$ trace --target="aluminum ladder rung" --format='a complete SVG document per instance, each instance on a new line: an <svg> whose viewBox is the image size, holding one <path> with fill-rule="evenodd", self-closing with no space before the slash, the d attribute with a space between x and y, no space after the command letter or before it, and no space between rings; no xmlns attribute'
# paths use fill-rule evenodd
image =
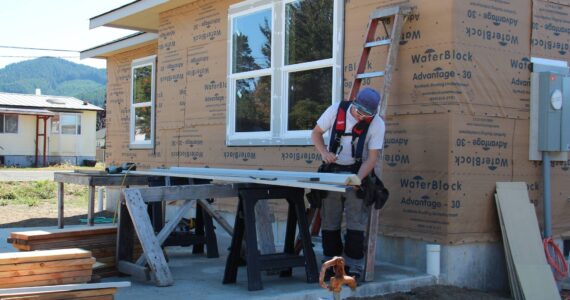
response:
<svg viewBox="0 0 570 300"><path fill-rule="evenodd" d="M356 77L358 79L372 78L377 77L382 77L386 74L385 73L384 71L379 71L377 72L372 72L357 74Z"/></svg>
<svg viewBox="0 0 570 300"><path fill-rule="evenodd" d="M368 42L364 45L365 48L369 48L379 46L390 45L392 41L392 39L384 39L376 41Z"/></svg>
<svg viewBox="0 0 570 300"><path fill-rule="evenodd" d="M411 8L406 6L396 6L394 7L384 8L378 9L371 14L370 19L381 19L393 16L399 13L405 14L409 14L411 12Z"/></svg>

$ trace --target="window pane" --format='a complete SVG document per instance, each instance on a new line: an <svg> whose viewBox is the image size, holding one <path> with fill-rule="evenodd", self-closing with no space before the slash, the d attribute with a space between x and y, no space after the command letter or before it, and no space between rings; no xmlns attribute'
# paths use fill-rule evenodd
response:
<svg viewBox="0 0 570 300"><path fill-rule="evenodd" d="M134 103L149 102L151 101L152 85L152 68L151 64L146 66L134 68L133 75L134 73L133 86L133 99Z"/></svg>
<svg viewBox="0 0 570 300"><path fill-rule="evenodd" d="M76 134L76 116L74 115L61 115L60 119L61 125L61 133L64 134Z"/></svg>
<svg viewBox="0 0 570 300"><path fill-rule="evenodd" d="M56 115L51 118L51 132L54 133L59 133L60 120L60 116L58 115Z"/></svg>
<svg viewBox="0 0 570 300"><path fill-rule="evenodd" d="M0 114L0 133L4 133L4 114Z"/></svg>
<svg viewBox="0 0 570 300"><path fill-rule="evenodd" d="M234 18L233 22L232 43L233 47L232 72L236 73L263 69L271 67L271 30L272 26L271 9L266 9L247 15Z"/></svg>
<svg viewBox="0 0 570 300"><path fill-rule="evenodd" d="M18 131L18 115L5 115L5 132L8 133L17 133Z"/></svg>
<svg viewBox="0 0 570 300"><path fill-rule="evenodd" d="M236 81L236 132L249 132L270 131L271 98L271 76L263 76L254 78L242 79Z"/></svg>
<svg viewBox="0 0 570 300"><path fill-rule="evenodd" d="M333 10L333 0L306 0L290 2L286 5L285 56L285 64L287 65L332 58L332 47L333 19L334 15Z"/></svg>
<svg viewBox="0 0 570 300"><path fill-rule="evenodd" d="M134 141L151 141L151 106L145 107L135 107L135 124Z"/></svg>
<svg viewBox="0 0 570 300"><path fill-rule="evenodd" d="M77 121L77 134L80 135L81 133L81 115L77 114L79 115L76 115Z"/></svg>
<svg viewBox="0 0 570 300"><path fill-rule="evenodd" d="M288 112L288 130L308 130L314 127L318 118L326 109L330 105L332 96L332 68L326 68L290 73L289 78L288 99L289 103Z"/></svg>

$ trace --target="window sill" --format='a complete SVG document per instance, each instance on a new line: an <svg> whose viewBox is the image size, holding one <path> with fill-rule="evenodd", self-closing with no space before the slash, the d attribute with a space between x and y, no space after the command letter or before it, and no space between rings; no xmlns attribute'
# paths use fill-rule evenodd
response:
<svg viewBox="0 0 570 300"><path fill-rule="evenodd" d="M313 144L310 138L269 138L263 139L239 138L231 138L226 141L226 146L312 146Z"/></svg>
<svg viewBox="0 0 570 300"><path fill-rule="evenodd" d="M129 144L129 149L137 150L142 149L153 149L154 147L154 145L152 144Z"/></svg>

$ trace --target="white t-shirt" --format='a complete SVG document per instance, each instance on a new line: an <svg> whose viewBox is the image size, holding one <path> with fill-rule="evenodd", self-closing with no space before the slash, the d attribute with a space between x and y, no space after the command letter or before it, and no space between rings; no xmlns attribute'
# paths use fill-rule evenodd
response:
<svg viewBox="0 0 570 300"><path fill-rule="evenodd" d="M385 122L376 114L370 125L366 137L363 154L363 162L368 155L368 150L378 150L383 148L383 143L385 131ZM340 103L335 103L326 110L317 121L317 125L324 131L329 133L329 137L325 139L325 143L328 144L330 139L331 130L335 122ZM341 140L342 150L338 155L336 163L342 165L349 165L354 164L355 160L352 156L352 147L351 149L352 136L348 135L349 136L342 136ZM351 104L346 113L346 126L345 133L351 133L353 127L359 121L350 114ZM355 152L357 142L355 140Z"/></svg>

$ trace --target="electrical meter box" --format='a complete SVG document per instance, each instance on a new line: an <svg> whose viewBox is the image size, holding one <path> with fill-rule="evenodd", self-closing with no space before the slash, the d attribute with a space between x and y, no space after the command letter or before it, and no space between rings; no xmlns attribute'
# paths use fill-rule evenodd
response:
<svg viewBox="0 0 570 300"><path fill-rule="evenodd" d="M552 72L540 72L538 75L539 84L538 95L538 151L562 152L566 152L570 151L570 77L560 74Z"/></svg>

